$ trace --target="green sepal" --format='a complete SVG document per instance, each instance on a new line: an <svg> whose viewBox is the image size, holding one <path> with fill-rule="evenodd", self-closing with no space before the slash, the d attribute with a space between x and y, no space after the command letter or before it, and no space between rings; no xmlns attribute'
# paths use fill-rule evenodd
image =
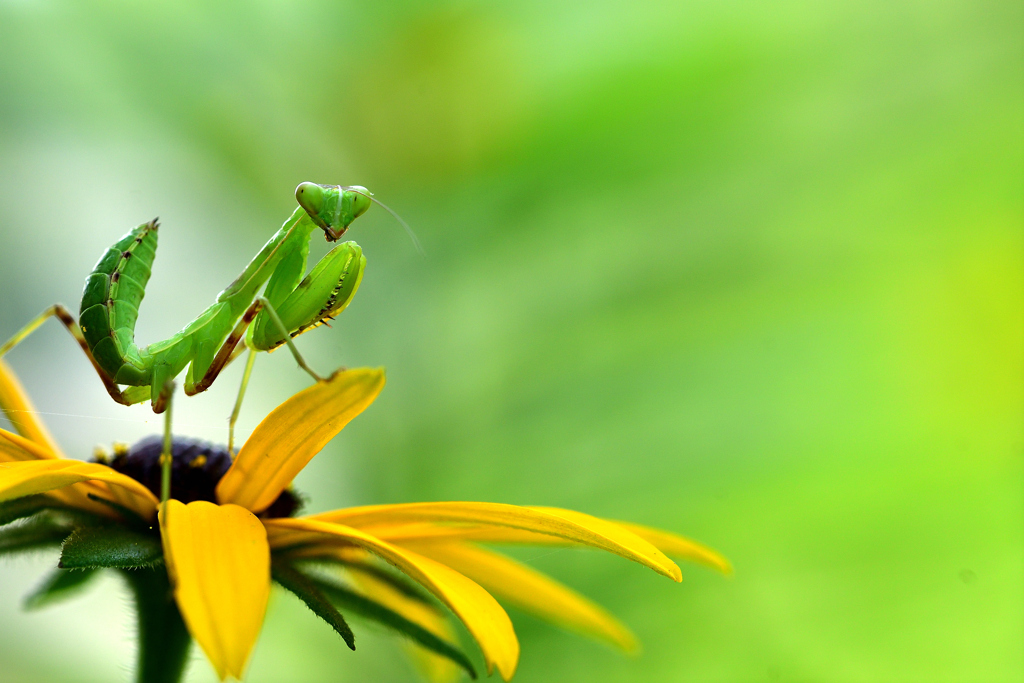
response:
<svg viewBox="0 0 1024 683"><path fill-rule="evenodd" d="M65 541L58 566L67 569L94 568L108 567L128 569L152 567L164 561L160 539L154 535L141 533L117 526L105 527L79 528Z"/></svg>
<svg viewBox="0 0 1024 683"><path fill-rule="evenodd" d="M20 524L9 526L0 530L0 555L19 553L57 546L72 533L73 528L55 516L45 512L37 514Z"/></svg>
<svg viewBox="0 0 1024 683"><path fill-rule="evenodd" d="M95 526L109 523L109 519L84 510L69 506L47 495L40 494L27 496L0 503L0 526L44 512L56 524L60 523L68 527L69 531L76 526Z"/></svg>
<svg viewBox="0 0 1024 683"><path fill-rule="evenodd" d="M21 497L0 503L0 527L14 521L28 517L47 509L55 509L62 507L54 498L40 494Z"/></svg>
<svg viewBox="0 0 1024 683"><path fill-rule="evenodd" d="M35 610L75 596L84 588L86 583L99 572L94 569L73 570L55 569L35 591L25 597L23 605L26 610Z"/></svg>
<svg viewBox="0 0 1024 683"><path fill-rule="evenodd" d="M351 650L355 650L355 642L354 635L344 618L327 598L307 576L284 563L274 562L272 566L272 576L275 581L298 597L318 616L328 623L342 638Z"/></svg>
<svg viewBox="0 0 1024 683"><path fill-rule="evenodd" d="M454 645L391 609L334 581L319 577L307 576L307 580L332 602L366 618L379 623L406 636L429 651L446 658L463 668L473 680L477 678L476 671L467 655Z"/></svg>

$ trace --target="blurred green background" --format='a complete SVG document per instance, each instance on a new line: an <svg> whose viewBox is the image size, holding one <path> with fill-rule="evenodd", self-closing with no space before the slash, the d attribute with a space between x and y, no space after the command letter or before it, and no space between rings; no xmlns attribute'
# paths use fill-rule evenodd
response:
<svg viewBox="0 0 1024 683"><path fill-rule="evenodd" d="M668 528L717 547L737 566L732 580L689 565L679 586L621 559L583 551L523 551L517 555L601 602L637 631L646 651L635 660L512 611L523 650L518 681L1016 681L1024 674L1024 8L1020 2L351 2L151 3L0 0L0 336L5 337L55 300L77 307L83 279L104 249L130 227L159 215L161 246L136 334L141 344L167 337L207 306L290 213L299 181L366 185L414 226L427 251L421 258L395 221L376 208L350 231L370 260L360 295L335 326L300 338L314 367L385 365L390 382L378 402L328 447L297 480L315 511L353 504L460 499L563 506ZM19 602L56 560L52 553L0 564L0 678L4 681L129 681L134 629L127 591L113 575L79 601L26 615ZM94 444L133 440L161 428L148 407L116 407L59 325L50 323L8 357L71 454L87 458ZM409 681L415 674L392 637L357 624L361 648L353 654L290 595L275 595L248 681ZM243 434L307 379L283 352L259 360L240 428ZM177 402L177 431L223 442L240 364L203 396ZM214 681L211 666L196 654L188 680Z"/></svg>

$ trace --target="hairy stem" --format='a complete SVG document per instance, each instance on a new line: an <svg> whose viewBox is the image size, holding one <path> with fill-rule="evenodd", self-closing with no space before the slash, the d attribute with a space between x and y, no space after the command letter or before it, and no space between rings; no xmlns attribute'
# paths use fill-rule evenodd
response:
<svg viewBox="0 0 1024 683"><path fill-rule="evenodd" d="M181 680L187 662L191 639L175 602L165 567L160 566L150 569L122 570L133 590L138 614L138 661L136 675L136 683L177 683Z"/></svg>

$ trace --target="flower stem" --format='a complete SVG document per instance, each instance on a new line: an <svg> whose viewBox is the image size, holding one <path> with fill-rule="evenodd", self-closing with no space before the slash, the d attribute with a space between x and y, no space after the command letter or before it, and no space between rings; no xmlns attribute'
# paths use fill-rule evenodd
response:
<svg viewBox="0 0 1024 683"><path fill-rule="evenodd" d="M165 567L159 566L151 569L122 570L133 590L138 614L138 636L139 644L136 683L177 683L181 680L187 662L191 639L175 602Z"/></svg>

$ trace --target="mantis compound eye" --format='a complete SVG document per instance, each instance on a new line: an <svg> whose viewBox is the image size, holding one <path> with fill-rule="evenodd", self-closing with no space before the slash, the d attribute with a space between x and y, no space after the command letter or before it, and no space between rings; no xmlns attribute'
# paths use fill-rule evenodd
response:
<svg viewBox="0 0 1024 683"><path fill-rule="evenodd" d="M303 182L297 186L295 195L298 203L311 217L317 217L323 208L325 197L324 189L320 186L314 183L308 182Z"/></svg>
<svg viewBox="0 0 1024 683"><path fill-rule="evenodd" d="M371 204L370 192L366 188L359 186L351 186L348 190L352 197L352 213L353 220L357 218L367 211Z"/></svg>

